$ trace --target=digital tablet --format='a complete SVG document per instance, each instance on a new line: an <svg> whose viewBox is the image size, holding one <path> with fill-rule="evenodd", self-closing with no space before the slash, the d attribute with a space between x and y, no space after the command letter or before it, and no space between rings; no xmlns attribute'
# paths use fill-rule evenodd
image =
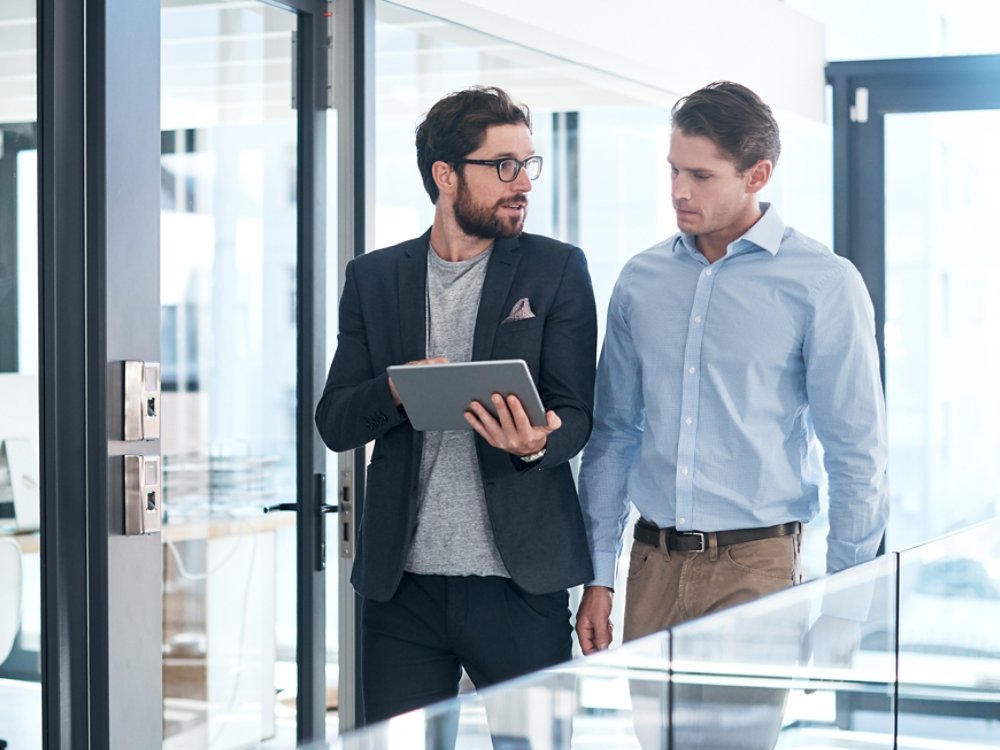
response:
<svg viewBox="0 0 1000 750"><path fill-rule="evenodd" d="M472 401L479 401L496 417L496 413L491 400L492 394L515 395L519 398L532 425L539 426L546 424L545 411L526 363L519 359L451 363L389 366L387 371L395 386L413 428L419 431L472 429L463 416Z"/></svg>

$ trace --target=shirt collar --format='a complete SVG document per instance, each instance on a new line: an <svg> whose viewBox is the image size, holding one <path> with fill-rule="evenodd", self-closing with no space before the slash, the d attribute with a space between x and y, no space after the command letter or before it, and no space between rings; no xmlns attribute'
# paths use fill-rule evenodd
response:
<svg viewBox="0 0 1000 750"><path fill-rule="evenodd" d="M755 246L768 252L773 256L777 254L786 228L783 221L777 211L770 203L762 202L760 206L762 211L762 217L740 237L732 243L731 255L739 254L750 249L750 246ZM677 238L692 255L700 255L694 235L680 233ZM676 251L678 242L674 242L674 250Z"/></svg>

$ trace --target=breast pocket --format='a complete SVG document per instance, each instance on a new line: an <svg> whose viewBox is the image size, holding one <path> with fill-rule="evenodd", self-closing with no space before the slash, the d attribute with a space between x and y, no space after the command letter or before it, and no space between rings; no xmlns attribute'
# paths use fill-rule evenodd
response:
<svg viewBox="0 0 1000 750"><path fill-rule="evenodd" d="M528 330L543 326L544 322L544 318L537 316L534 317L501 323L499 328L498 335L502 333L507 334Z"/></svg>
<svg viewBox="0 0 1000 750"><path fill-rule="evenodd" d="M492 357L496 359L522 359L526 361L534 376L537 377L538 366L543 342L544 319L538 317L505 323L499 326L495 336Z"/></svg>

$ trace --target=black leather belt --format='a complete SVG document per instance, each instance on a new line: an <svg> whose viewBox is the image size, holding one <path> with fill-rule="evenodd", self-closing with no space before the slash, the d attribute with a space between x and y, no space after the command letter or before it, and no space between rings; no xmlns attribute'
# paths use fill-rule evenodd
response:
<svg viewBox="0 0 1000 750"><path fill-rule="evenodd" d="M662 531L668 550L705 552L714 536L717 547L721 547L746 542L798 534L801 530L801 523L796 521L763 528L740 529L715 532L679 531L674 527L663 529L640 517L635 526L634 535L635 540L654 546L660 546Z"/></svg>

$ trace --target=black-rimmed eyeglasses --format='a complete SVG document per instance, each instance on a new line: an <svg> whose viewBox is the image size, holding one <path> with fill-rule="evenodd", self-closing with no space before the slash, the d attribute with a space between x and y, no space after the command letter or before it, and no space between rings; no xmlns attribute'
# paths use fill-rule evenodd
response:
<svg viewBox="0 0 1000 750"><path fill-rule="evenodd" d="M502 182L509 183L515 181L523 168L530 180L534 181L540 176L543 160L543 156L535 155L522 160L509 158L490 160L462 159L457 163L488 166L495 167L498 177Z"/></svg>

